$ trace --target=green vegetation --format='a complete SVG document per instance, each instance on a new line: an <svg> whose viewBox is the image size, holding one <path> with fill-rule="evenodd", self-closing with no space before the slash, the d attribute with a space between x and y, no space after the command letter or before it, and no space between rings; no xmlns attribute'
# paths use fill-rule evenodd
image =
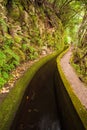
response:
<svg viewBox="0 0 87 130"><path fill-rule="evenodd" d="M87 16L87 11L86 4L87 4L86 0L47 0L40 0L42 1L36 0L33 1L29 0L1 0L0 5L0 50L3 54L7 56L6 59L5 63L3 63L3 68L5 68L5 65L10 66L10 67L9 71L5 71L9 76L7 77L9 77L12 70L22 63L29 60L33 60L43 53L43 48L45 48L46 55L49 48L52 51L56 50L60 50L64 45L64 42L67 47L68 43L74 43L78 48L78 46L83 48L83 53L86 46L86 41L87 31L86 27L87 23L87 19L86 14ZM0 87L1 87L9 80L5 78L4 78L2 74L2 67L0 68L1 72L2 82L1 81ZM84 55L84 60L82 64L84 64L82 68L83 69L85 69L84 73L85 75L87 60L85 52ZM76 50L76 53L80 53L81 52ZM81 68L81 64L78 64L80 69ZM86 74L83 78L87 78ZM74 60L76 58L75 54Z"/></svg>
<svg viewBox="0 0 87 130"><path fill-rule="evenodd" d="M81 80L82 81L87 84L87 58L86 51L87 49L85 48L79 49L81 48L78 48L73 51L73 55L71 59L71 63L72 65L75 69L78 75Z"/></svg>
<svg viewBox="0 0 87 130"><path fill-rule="evenodd" d="M11 72L18 66L21 64L30 60L34 60L38 58L38 56L43 54L43 49L46 55L47 53L48 55L48 49L52 51L58 50L58 53L52 55L47 57L45 60L45 58L41 61L30 68L24 76L18 81L16 85L11 91L0 107L0 130L8 130L18 108L25 90L28 84L34 75L38 70L41 66L58 54L63 48L68 46L68 43L72 43L70 42L76 43L75 45L76 47L73 54L72 59L72 63L73 65L81 76L82 80L87 81L87 27L87 1L85 0L40 0L5 0L0 0L0 89L6 84L11 76ZM59 63L58 64L58 65L60 69L60 73L66 89L71 96L74 105L84 124L85 126L87 119L87 112L85 115L85 111L79 100L77 98L72 91L70 84L69 84L61 70ZM79 108L80 108L81 106L81 112Z"/></svg>
<svg viewBox="0 0 87 130"><path fill-rule="evenodd" d="M63 25L65 32L64 42L66 46L69 42L69 44L74 45L74 49L72 59L72 64L75 69L79 75L80 79L86 83L87 85L87 46L86 48L87 44L87 1L85 0L66 0L68 1L64 0L51 0L49 1L53 4L55 12L57 13L57 15L60 19Z"/></svg>
<svg viewBox="0 0 87 130"><path fill-rule="evenodd" d="M53 15L53 9L50 9L48 6L47 8L43 6L39 8L37 3L32 3L29 1L24 1L10 0L12 1L7 0L6 2L4 1L1 3L0 1L0 8L1 6L0 13L0 62L0 87L1 89L4 85L7 82L11 75L10 76L11 71L17 67L17 66L26 61L33 60L37 59L39 55L41 55L43 52L43 47L46 54L48 50L48 48L54 51L54 50L61 49L63 45L61 42L63 43L63 34L64 36L63 28L62 24L60 20L56 15L55 12ZM55 23L52 17L54 16L56 23ZM45 10L49 10L48 11L46 14ZM58 24L58 28L56 25L57 22ZM62 32L61 30L62 28ZM59 43L59 47L58 45Z"/></svg>
<svg viewBox="0 0 87 130"><path fill-rule="evenodd" d="M73 55L71 61L72 64L78 74L80 79L87 84L87 46L86 48L87 42L87 28L86 30L87 22L87 9L86 4L87 4L85 0L84 2L84 12L81 12L84 14L80 14L84 17L83 18L78 31L78 38L77 36L78 40L78 43L75 47L73 53Z"/></svg>

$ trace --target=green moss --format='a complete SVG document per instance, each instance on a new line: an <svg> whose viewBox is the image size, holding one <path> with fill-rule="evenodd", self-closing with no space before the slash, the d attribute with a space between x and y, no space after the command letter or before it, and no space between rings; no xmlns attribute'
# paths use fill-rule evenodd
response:
<svg viewBox="0 0 87 130"><path fill-rule="evenodd" d="M68 93L75 108L78 114L78 115L80 118L86 130L87 128L87 112L86 108L82 105L80 101L73 91L71 85L67 79L61 67L60 62L60 61L63 56L68 50L64 51L57 59L57 62L58 70L60 74L62 80L66 90Z"/></svg>
<svg viewBox="0 0 87 130"><path fill-rule="evenodd" d="M0 18L0 30L2 30L5 34L7 31L7 24L4 19Z"/></svg>
<svg viewBox="0 0 87 130"><path fill-rule="evenodd" d="M18 35L14 36L14 40L16 43L20 43L22 40L23 39L19 36Z"/></svg>
<svg viewBox="0 0 87 130"><path fill-rule="evenodd" d="M9 12L11 17L15 20L18 20L20 17L20 11L19 7L15 4L16 5L13 4Z"/></svg>
<svg viewBox="0 0 87 130"><path fill-rule="evenodd" d="M39 68L47 62L49 61L56 56L61 52L61 50L58 52L56 52L47 56L43 58L39 61L37 62L27 70L27 71L23 76L22 78L18 80L14 87L3 102L0 106L0 130L9 130L13 119L14 119L16 112L20 104L25 91L28 85L35 74L39 69Z"/></svg>

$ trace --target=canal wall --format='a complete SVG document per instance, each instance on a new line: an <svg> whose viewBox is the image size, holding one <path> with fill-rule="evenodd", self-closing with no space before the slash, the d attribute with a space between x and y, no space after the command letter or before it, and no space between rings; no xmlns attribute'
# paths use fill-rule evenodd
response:
<svg viewBox="0 0 87 130"><path fill-rule="evenodd" d="M61 51L60 51L53 53L43 58L39 61L33 64L27 71L17 82L10 92L4 100L0 105L0 130L10 130L10 128L16 114L21 102L26 89L32 79L38 70L49 61L55 57L60 54Z"/></svg>
<svg viewBox="0 0 87 130"><path fill-rule="evenodd" d="M87 130L87 111L81 103L80 101L73 91L71 84L70 84L65 75L61 67L60 62L60 61L63 56L68 50L67 48L67 50L60 54L57 59L57 69L55 79L56 87L56 91L58 106L59 112L60 110L59 114L60 112L61 121L63 125L63 127L67 130Z"/></svg>

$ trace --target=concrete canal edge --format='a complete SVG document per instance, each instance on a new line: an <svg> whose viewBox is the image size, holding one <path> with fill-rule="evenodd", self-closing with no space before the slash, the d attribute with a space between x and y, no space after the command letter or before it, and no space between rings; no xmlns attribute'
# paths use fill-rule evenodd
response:
<svg viewBox="0 0 87 130"><path fill-rule="evenodd" d="M87 130L87 111L84 106L83 106L78 98L73 91L72 88L71 84L70 84L65 75L61 67L60 62L60 61L63 56L68 50L68 49L66 50L59 55L57 59L57 67L58 73L60 76L60 79L59 77L58 75L58 77L59 79L56 79L59 81L55 82L57 83L57 86L57 87L59 86L57 93L59 91L60 94L61 92L61 95L59 94L60 101L57 103L60 103L61 107L60 105L60 109L62 109L64 113L62 114L66 116L66 119L64 120L67 124L67 130L68 130L69 126L69 122L66 122L69 121L72 116L73 121L72 119L73 125L75 125L75 130L78 130L79 127L79 130ZM62 100L67 100L65 106L62 105L65 105L60 102L62 102L61 98L65 98ZM74 112L72 110L73 109L75 109L76 112ZM68 96L68 97L70 100L67 99L67 94ZM80 125L80 124L82 121L82 124L83 126ZM76 113L76 117L74 114ZM60 87L60 92L59 90ZM70 104L71 101L71 106ZM66 108L67 110L64 109ZM68 120L66 121L67 118ZM71 112L69 111L71 110ZM57 82L60 82L58 83ZM62 97L63 96L65 97ZM73 105L73 108L72 107ZM69 116L71 117L68 117ZM81 122L80 121L81 119Z"/></svg>
<svg viewBox="0 0 87 130"><path fill-rule="evenodd" d="M61 52L62 51L57 51L59 52L55 52L51 54L50 54L47 56L43 58L39 61L38 61L31 66L27 71L17 82L10 92L4 100L0 105L0 130L9 130L13 120L19 107L23 96L27 87L34 76L39 69L49 61L58 56Z"/></svg>

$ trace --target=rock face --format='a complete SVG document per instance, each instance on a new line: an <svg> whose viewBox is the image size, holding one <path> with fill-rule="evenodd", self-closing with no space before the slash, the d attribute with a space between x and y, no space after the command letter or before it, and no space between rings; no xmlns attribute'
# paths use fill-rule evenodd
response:
<svg viewBox="0 0 87 130"><path fill-rule="evenodd" d="M43 1L34 1L32 2L28 0L0 0L0 60L2 60L2 63L0 63L0 68L1 72L0 74L2 78L3 82L3 83L0 84L4 84L7 80L9 76L6 76L4 78L2 73L6 72L7 75L9 74L8 73L22 62L24 62L28 60L33 60L37 58L39 54L45 54L49 53L47 51L48 47L50 49L51 47L51 50L60 49L63 45L63 28L60 20L53 11L53 10L48 7L43 6ZM47 48L46 50L43 50L43 46L46 46ZM2 57L7 57L7 59L6 60ZM5 69L2 68L7 68Z"/></svg>

